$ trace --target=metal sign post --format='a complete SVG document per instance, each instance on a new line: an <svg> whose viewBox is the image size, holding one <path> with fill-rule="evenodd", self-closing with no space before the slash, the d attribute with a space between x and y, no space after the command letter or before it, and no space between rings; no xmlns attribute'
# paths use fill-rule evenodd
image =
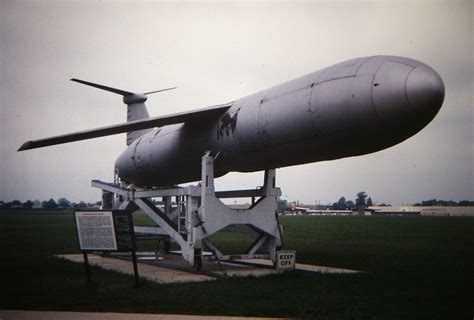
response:
<svg viewBox="0 0 474 320"><path fill-rule="evenodd" d="M133 220L132 216L130 212L125 210L113 210L114 219L115 227L115 231L117 243L117 252L131 252L132 256L133 265L135 282L135 287L139 287L139 280L137 263L136 254L136 244L134 231Z"/></svg>
<svg viewBox="0 0 474 320"><path fill-rule="evenodd" d="M139 280L137 264L136 253L134 249L132 252L132 257L134 273L135 287L138 288L139 286Z"/></svg>
<svg viewBox="0 0 474 320"><path fill-rule="evenodd" d="M90 271L88 259L87 253L85 250L83 253L84 264L86 273L86 282L88 286L91 284Z"/></svg>
<svg viewBox="0 0 474 320"><path fill-rule="evenodd" d="M132 216L130 212L125 210L80 210L75 212L75 221L80 250L83 252L87 281L89 285L91 281L89 263L87 254L95 251L124 252L131 252L132 256L135 282L135 287L139 287L139 280L136 253L136 244Z"/></svg>

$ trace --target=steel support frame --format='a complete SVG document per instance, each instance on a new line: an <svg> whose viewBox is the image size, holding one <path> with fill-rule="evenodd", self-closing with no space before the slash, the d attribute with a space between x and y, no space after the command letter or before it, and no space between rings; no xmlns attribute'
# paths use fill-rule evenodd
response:
<svg viewBox="0 0 474 320"><path fill-rule="evenodd" d="M215 191L214 178L214 160L207 152L202 158L202 179L200 184L183 187L177 187L162 189L135 189L123 187L116 183L107 183L96 180L92 180L92 186L101 189L103 193L115 193L115 199L121 199L113 204L114 208L134 210L139 208L155 222L158 227L136 227L136 232L144 231L158 235L167 235L180 246L183 258L196 269L200 269L203 257L202 253L205 246L213 253L213 259L224 260L261 258L269 258L275 263L277 249L282 246L282 228L279 224L276 216L277 212L277 199L281 194L280 189L275 186L275 169L265 170L264 184L262 188L249 190ZM224 255L212 242L209 238L213 234L230 227L235 232L245 233L255 241L244 254ZM252 202L252 206L247 209L230 209L220 198L244 198L242 197L259 198L257 202ZM178 197L184 206L181 216L178 207L178 216L175 220L175 213L171 211L171 197ZM156 197L161 197L165 203L164 209L155 206L150 199ZM104 209L111 206L104 204Z"/></svg>

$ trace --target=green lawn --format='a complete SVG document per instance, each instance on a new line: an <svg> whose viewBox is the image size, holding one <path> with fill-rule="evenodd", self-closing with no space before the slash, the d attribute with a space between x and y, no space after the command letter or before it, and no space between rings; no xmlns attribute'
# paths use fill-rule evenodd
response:
<svg viewBox="0 0 474 320"><path fill-rule="evenodd" d="M117 273L93 268L94 286L85 286L84 270L82 265L57 259L51 255L62 253L77 253L78 249L72 213L39 211L0 211L0 309L107 311L225 315L311 317L322 319L467 319L473 318L474 218L438 217L284 217L280 219L284 226L286 248L297 250L297 262L302 262L364 270L363 274L335 275L323 275L315 273L293 272L264 278L234 279L202 283L162 285L146 282L138 289L133 288L133 278ZM233 244L228 233L214 237L223 249L231 251L245 243L244 238Z"/></svg>

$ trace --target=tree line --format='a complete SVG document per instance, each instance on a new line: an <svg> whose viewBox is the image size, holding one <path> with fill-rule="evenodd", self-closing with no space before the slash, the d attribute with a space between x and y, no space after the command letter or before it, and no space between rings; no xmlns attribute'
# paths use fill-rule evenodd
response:
<svg viewBox="0 0 474 320"><path fill-rule="evenodd" d="M101 205L101 201L93 202L87 202L83 201L75 202L69 200L65 198L59 198L57 201L51 198L51 199L42 201L38 200L29 200L22 202L18 200L14 200L9 202L0 201L0 208L8 209L11 208L23 208L30 209L34 208L51 209L87 208L96 207ZM320 209L346 210L351 209L353 210L359 207L368 207L374 205L372 198L363 191L358 192L354 200L348 200L343 196L339 198L339 200L331 205L321 205ZM466 200L462 200L458 202L451 200L443 200L431 199L429 200L425 200L415 204L412 206L474 206L474 201ZM282 212L291 207L287 200L279 199L278 202L278 211ZM392 205L383 203L376 205L380 206L390 206ZM154 200L155 205L162 204L162 202Z"/></svg>
<svg viewBox="0 0 474 320"><path fill-rule="evenodd" d="M413 205L416 206L474 206L474 201L464 200L462 200L458 202L451 200L442 200L432 199L430 200L425 200L420 203L417 203Z"/></svg>
<svg viewBox="0 0 474 320"><path fill-rule="evenodd" d="M355 201L347 200L342 196L338 201L333 203L331 207L332 209L341 210L348 209L352 209L360 207L367 207L375 205L370 197L363 191L357 193ZM440 200L432 199L430 200L425 200L415 204L412 206L474 206L474 201L464 200L459 201L459 202L451 200ZM379 206L390 206L392 205L383 203L381 204L376 204Z"/></svg>
<svg viewBox="0 0 474 320"><path fill-rule="evenodd" d="M375 205L371 197L366 194L368 193L361 191L356 194L355 200L347 200L344 196L340 197L338 201L328 205L320 205L319 209L346 210L355 210L361 207L369 207ZM451 200L440 200L433 199L429 200L425 200L415 204L412 206L474 206L474 201L462 200L458 202ZM290 207L290 203L286 200L280 199L278 201L278 211L283 212ZM391 204L381 203L376 206L391 206Z"/></svg>
<svg viewBox="0 0 474 320"><path fill-rule="evenodd" d="M362 191L358 192L354 201L350 200L345 200L347 199L343 196L336 202L334 202L330 208L336 210L343 210L352 209L360 207L366 207L373 206L373 202L372 198L367 195L366 192Z"/></svg>
<svg viewBox="0 0 474 320"><path fill-rule="evenodd" d="M86 201L74 202L69 200L65 198L59 198L57 201L51 198L48 200L29 200L22 202L18 200L14 200L9 202L0 201L0 208L6 208L4 209L15 208L21 208L30 209L34 208L51 209L58 209L81 208L87 208L99 206L101 205L101 201L93 202L84 202Z"/></svg>
<svg viewBox="0 0 474 320"><path fill-rule="evenodd" d="M327 209L340 210L355 209L361 206L365 207L372 206L373 202L372 198L367 195L365 191L362 191L357 193L356 197L353 202L353 200L348 200L343 196L336 202L331 205L318 205L319 209ZM278 211L283 212L290 207L290 203L286 200L280 199L278 201ZM382 204L380 205L389 206L386 204Z"/></svg>

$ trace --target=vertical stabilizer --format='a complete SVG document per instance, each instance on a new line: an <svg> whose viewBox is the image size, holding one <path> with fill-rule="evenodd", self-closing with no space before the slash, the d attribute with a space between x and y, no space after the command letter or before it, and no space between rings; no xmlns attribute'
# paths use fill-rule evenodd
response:
<svg viewBox="0 0 474 320"><path fill-rule="evenodd" d="M127 106L127 122L139 120L148 119L149 115L145 102L147 99L146 95L142 94L134 94L128 95L123 97L123 101ZM152 129L142 129L144 130L133 131L127 133L127 145L129 145L134 141Z"/></svg>
<svg viewBox="0 0 474 320"><path fill-rule="evenodd" d="M147 95L159 92L175 89L177 87L168 88L150 92L139 94L98 84L77 79L71 79L71 81L77 82L86 85L91 86L103 90L118 94L123 96L123 101L127 106L127 122L147 119L149 118L149 114L147 109L145 103L147 99ZM129 145L134 141L152 129L144 129L142 130L133 131L127 133L127 145Z"/></svg>

